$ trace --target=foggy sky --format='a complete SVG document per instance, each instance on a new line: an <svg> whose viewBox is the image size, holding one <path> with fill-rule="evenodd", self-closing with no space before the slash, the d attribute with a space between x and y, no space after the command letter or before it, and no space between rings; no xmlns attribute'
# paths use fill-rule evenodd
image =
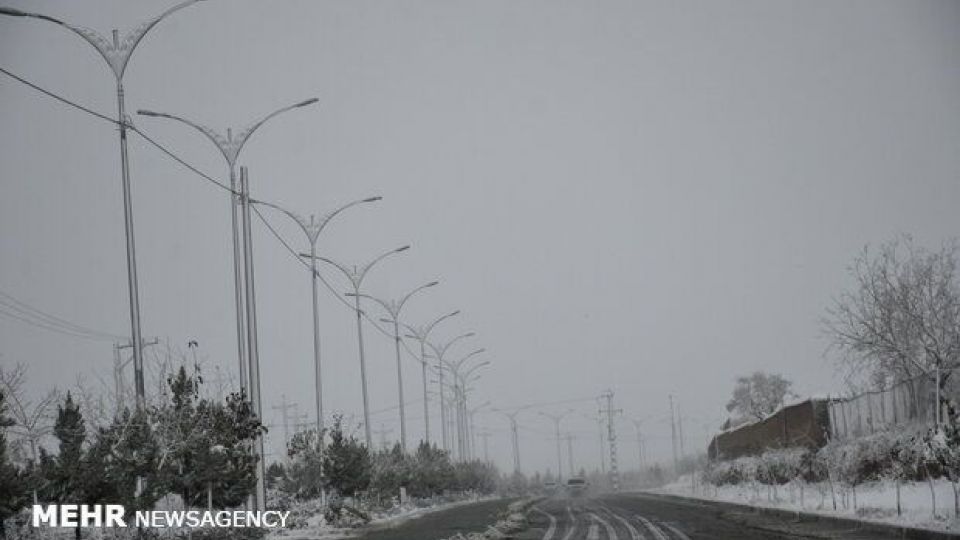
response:
<svg viewBox="0 0 960 540"><path fill-rule="evenodd" d="M279 107L316 95L321 103L277 118L253 136L240 161L249 167L253 196L305 213L323 213L351 200L381 194L383 202L349 211L332 222L319 241L321 253L351 265L408 242L413 248L371 271L366 292L392 298L435 278L442 284L410 301L404 319L416 325L457 308L464 314L437 330L441 339L472 329L479 335L456 351L485 347L491 362L471 400L501 407L582 399L537 410L579 410L563 428L577 434L576 466L596 467L598 456L594 397L611 387L624 414L619 423L621 463L633 467L636 450L630 418L642 419L652 457L669 456L668 392L680 402L688 451L702 449L707 430L718 425L735 377L760 369L785 374L802 396L843 391L819 323L832 299L852 284L846 268L860 248L909 232L920 244L935 245L960 232L960 5L955 2L679 2L435 1L367 2L209 0L174 14L144 38L125 76L128 109L148 108L178 114L219 129L243 125ZM2 76L0 87L0 290L70 321L114 334L129 334L116 129ZM131 160L143 331L182 348L193 338L209 365L233 374L236 365L228 197L131 135ZM269 424L282 394L312 412L313 394L309 275L257 221L254 236L264 402ZM99 56L76 36L51 24L0 17L0 66L101 112L115 115L113 77ZM67 337L0 317L0 362L29 364L31 389L71 385L79 375L110 380L112 344ZM327 410L360 414L356 334L351 312L325 291L320 300ZM129 29L172 2L9 0L3 4L52 15L97 30ZM202 136L169 121L134 117L135 123L208 174L226 179L224 160ZM392 342L366 328L373 410L397 405ZM522 415L521 452L525 470L553 468L552 423L532 412ZM411 440L422 434L419 365L404 358ZM507 421L486 413L477 422L492 432L489 449L503 469L511 465ZM292 246L307 248L301 233L280 214L266 214ZM399 429L394 410L375 414L372 426ZM323 273L339 289L348 290L338 274Z"/></svg>

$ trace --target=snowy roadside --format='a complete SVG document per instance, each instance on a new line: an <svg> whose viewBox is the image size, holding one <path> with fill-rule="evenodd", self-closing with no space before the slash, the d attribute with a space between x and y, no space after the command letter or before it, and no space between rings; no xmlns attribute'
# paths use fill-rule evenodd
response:
<svg viewBox="0 0 960 540"><path fill-rule="evenodd" d="M849 491L832 493L827 483L814 484L795 482L774 489L764 485L750 483L717 487L700 481L688 474L671 484L656 489L642 490L647 493L670 495L732 503L764 508L769 508L866 521L876 523L925 529L942 532L960 533L960 519L955 518L953 507L954 494L950 481L918 482L903 483L900 488L901 515L897 516L897 498L895 485L891 482L877 482L858 486L855 495ZM932 509L936 500L936 514ZM836 510L834 510L834 496L836 500Z"/></svg>
<svg viewBox="0 0 960 540"><path fill-rule="evenodd" d="M405 521L418 518L431 513L449 509L468 504L497 499L497 496L477 496L454 501L448 501L426 506L417 506L410 504L402 506L397 506L387 511L371 512L371 522L359 527L335 527L325 522L321 511L306 519L306 526L294 529L284 529L273 531L267 536L265 540L336 540L348 538L358 535L371 528L375 528L396 525Z"/></svg>
<svg viewBox="0 0 960 540"><path fill-rule="evenodd" d="M487 531L456 535L446 540L497 540L511 538L513 534L526 528L527 524L526 513L531 507L542 499L541 497L529 497L511 503L496 523L487 527Z"/></svg>

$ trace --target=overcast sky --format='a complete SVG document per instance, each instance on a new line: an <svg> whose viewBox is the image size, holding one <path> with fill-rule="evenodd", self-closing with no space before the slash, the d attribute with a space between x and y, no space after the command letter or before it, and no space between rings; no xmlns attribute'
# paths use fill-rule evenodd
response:
<svg viewBox="0 0 960 540"><path fill-rule="evenodd" d="M174 14L143 39L124 77L129 109L148 108L179 114L216 128L239 127L283 105L316 95L321 103L280 116L254 135L243 154L255 196L305 214L322 213L350 200L380 194L383 202L343 213L322 235L319 250L350 265L409 242L413 248L371 271L366 292L391 298L435 278L443 283L409 302L404 319L416 325L456 308L464 313L437 330L437 338L477 331L456 353L483 346L490 362L472 400L501 406L588 399L536 410L579 410L563 428L577 434L576 466L595 467L598 459L594 396L611 387L624 414L620 422L621 460L632 466L636 450L629 418L643 418L651 456L669 456L668 393L681 403L688 449L702 450L707 428L717 425L736 376L762 369L788 376L802 396L842 391L819 322L832 298L851 285L846 268L860 248L909 232L920 244L935 245L960 232L960 2L674 2L209 0ZM129 330L116 129L2 76L0 87L0 291L77 324L124 336ZM133 136L130 144L143 331L182 348L194 338L208 365L233 374L236 363L228 197ZM309 275L257 221L254 234L264 409L280 403L282 393L310 412L313 398ZM115 115L114 78L98 54L75 35L40 20L1 18L0 66L101 112ZM79 374L111 380L112 344L52 333L0 314L0 362L29 364L32 389L71 385ZM322 294L321 315L327 410L360 413L355 319L331 294ZM129 29L167 6L164 2L8 0L5 5L37 11L100 30ZM136 117L134 122L204 171L225 179L224 160L201 135L168 121ZM372 410L389 409L397 401L392 342L367 327ZM553 466L550 422L533 412L521 414L521 453L525 470ZM418 363L405 357L411 438L423 433ZM491 431L490 451L504 469L511 463L506 420L487 413L477 423ZM299 249L307 247L301 233L281 215L267 214L280 233ZM373 426L397 429L396 412L375 414ZM339 291L347 288L339 275L324 273Z"/></svg>

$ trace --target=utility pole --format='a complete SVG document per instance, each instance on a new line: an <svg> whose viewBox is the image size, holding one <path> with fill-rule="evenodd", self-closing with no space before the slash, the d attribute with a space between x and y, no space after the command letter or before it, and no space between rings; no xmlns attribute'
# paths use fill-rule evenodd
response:
<svg viewBox="0 0 960 540"><path fill-rule="evenodd" d="M599 438L600 456L600 463L601 473L605 475L606 473L606 452L604 440L603 425L603 421L602 416L598 416L596 419L598 427Z"/></svg>
<svg viewBox="0 0 960 540"><path fill-rule="evenodd" d="M134 357L124 360L121 359L121 350L132 348L132 344L128 342L123 344L119 343L114 343L114 379L117 404L118 410L123 407L123 403L125 394L125 383L123 375L123 370L130 362L134 361ZM158 338L154 338L151 340L142 342L143 347L151 346L160 344Z"/></svg>
<svg viewBox="0 0 960 540"><path fill-rule="evenodd" d="M683 418L680 409L679 402L677 405L677 427L678 425L677 434L679 450L681 459L685 458L684 444L683 427Z"/></svg>
<svg viewBox="0 0 960 540"><path fill-rule="evenodd" d="M573 477L576 475L574 466L573 449L573 441L575 440L575 436L571 433L567 433L565 437L567 444L568 459L569 471L569 477Z"/></svg>
<svg viewBox="0 0 960 540"><path fill-rule="evenodd" d="M491 434L490 432L484 431L477 435L483 440L483 450L484 462L489 463L488 440Z"/></svg>
<svg viewBox="0 0 960 540"><path fill-rule="evenodd" d="M284 449L290 443L290 435L289 426L290 428L289 417L286 411L296 408L296 404L287 402L285 394L281 394L281 404L273 406L272 409L280 412L282 417L284 441Z"/></svg>
<svg viewBox="0 0 960 540"><path fill-rule="evenodd" d="M671 433L673 466L675 474L678 472L677 437L674 410L673 398L672 394L669 395L670 411Z"/></svg>
<svg viewBox="0 0 960 540"><path fill-rule="evenodd" d="M245 301L247 332L246 331L247 344L249 397L254 414L259 418L263 418L262 414L257 324L255 298L253 252L251 228L250 198L247 167L240 167L241 205L243 223L243 245L245 285ZM260 433L254 443L254 454L258 461L256 469L256 490L252 496L251 509L264 512L266 499L264 438Z"/></svg>
<svg viewBox="0 0 960 540"><path fill-rule="evenodd" d="M562 414L557 415L541 412L541 415L553 420L555 427L555 435L557 459L557 463L558 467L557 472L558 483L562 482L562 465L561 446L560 425L561 419L572 411L568 411Z"/></svg>
<svg viewBox="0 0 960 540"><path fill-rule="evenodd" d="M614 409L612 403L614 395L613 390L609 390L600 397L606 399L606 410L604 412L607 417L607 422L608 440L610 455L610 475L612 487L615 492L619 490L619 477L617 457L616 438L614 416L622 412L622 410Z"/></svg>
<svg viewBox="0 0 960 540"><path fill-rule="evenodd" d="M504 411L499 411L507 417L511 425L511 438L513 454L514 468L515 474L520 472L519 437L518 434L518 426L516 418L518 414L523 410L521 409L508 413Z"/></svg>
<svg viewBox="0 0 960 540"><path fill-rule="evenodd" d="M635 426L637 438L638 456L638 470L642 472L644 463L643 458L643 448L641 426L642 422L635 419L631 421Z"/></svg>
<svg viewBox="0 0 960 540"><path fill-rule="evenodd" d="M389 450L387 439L388 435L392 434L393 430L385 427L385 424L381 423L381 426L379 430L375 430L379 437L381 448L385 451Z"/></svg>

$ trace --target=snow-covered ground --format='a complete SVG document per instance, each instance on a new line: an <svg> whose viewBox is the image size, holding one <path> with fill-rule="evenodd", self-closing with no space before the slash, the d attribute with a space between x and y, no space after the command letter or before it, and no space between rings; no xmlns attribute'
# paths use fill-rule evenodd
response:
<svg viewBox="0 0 960 540"><path fill-rule="evenodd" d="M473 497L451 502L442 502L429 506L416 506L412 505L396 506L389 511L377 512L371 512L371 522L363 527L355 528L339 528L326 524L320 512L308 518L306 527L294 529L281 529L272 532L267 536L267 540L332 540L348 538L357 534L366 527L373 527L399 523L408 520L418 518L429 513L448 509L461 505L470 504L496 497Z"/></svg>
<svg viewBox="0 0 960 540"><path fill-rule="evenodd" d="M835 493L837 510L833 509L833 495L828 484L802 484L796 483L779 487L775 490L767 486L750 483L718 487L694 481L692 475L685 475L675 482L658 489L646 490L650 492L729 502L761 507L775 508L849 518L950 532L960 532L960 521L954 515L954 495L950 481L939 480L932 483L936 502L936 512L934 513L930 485L926 482L915 482L901 485L900 492L902 515L897 516L897 500L895 483L881 482L857 486L855 505L853 491L836 489Z"/></svg>

